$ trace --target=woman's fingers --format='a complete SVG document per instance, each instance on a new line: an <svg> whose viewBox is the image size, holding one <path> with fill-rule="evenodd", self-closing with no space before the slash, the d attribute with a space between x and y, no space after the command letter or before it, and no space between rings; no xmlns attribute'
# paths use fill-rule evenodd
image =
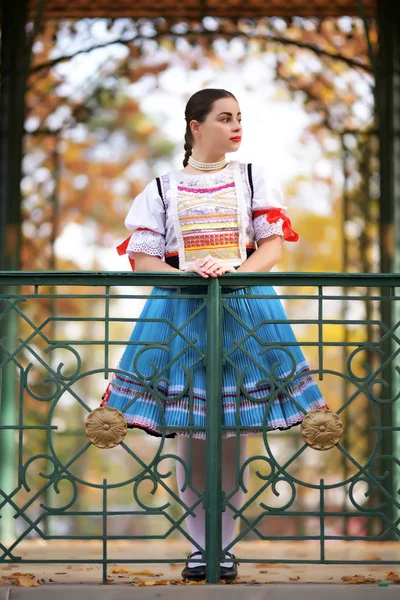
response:
<svg viewBox="0 0 400 600"><path fill-rule="evenodd" d="M204 261L201 268L205 271L207 272L214 271L222 267L224 267L224 261L210 257L208 260Z"/></svg>
<svg viewBox="0 0 400 600"><path fill-rule="evenodd" d="M194 262L200 266L200 267L204 267L208 262L213 260L213 258L211 255L207 255L207 256L197 259Z"/></svg>
<svg viewBox="0 0 400 600"><path fill-rule="evenodd" d="M197 262L198 261L194 261L187 266L186 272L193 272L200 275L204 278L208 278L208 275L204 272L203 271Z"/></svg>
<svg viewBox="0 0 400 600"><path fill-rule="evenodd" d="M214 259L211 259L200 265L200 268L204 271L214 270L216 263Z"/></svg>
<svg viewBox="0 0 400 600"><path fill-rule="evenodd" d="M204 278L208 278L209 276L208 274L203 271L200 267L197 267L195 272L199 274Z"/></svg>
<svg viewBox="0 0 400 600"><path fill-rule="evenodd" d="M233 270L231 266L226 264L224 260L215 258L210 255L208 255L200 259L197 259L192 263L193 271L201 275L202 277L207 278L210 276L215 278Z"/></svg>

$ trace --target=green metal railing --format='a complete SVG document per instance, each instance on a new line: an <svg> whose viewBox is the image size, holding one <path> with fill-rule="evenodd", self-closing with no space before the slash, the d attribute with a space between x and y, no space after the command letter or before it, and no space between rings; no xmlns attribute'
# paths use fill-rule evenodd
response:
<svg viewBox="0 0 400 600"><path fill-rule="evenodd" d="M107 579L107 566L116 560L109 556L108 545L112 540L191 539L185 528L185 518L202 502L206 512L206 548L202 548L210 584L219 580L221 549L221 513L230 507L241 528L234 542L244 539L317 541L320 555L316 559L256 558L258 563L365 563L330 558L330 543L336 540L398 540L400 518L399 457L393 455L393 437L400 431L399 390L400 321L382 322L381 314L398 315L400 275L282 274L232 274L212 280L201 280L194 274L62 272L4 272L0 274L0 370L2 377L0 439L0 561L65 563L65 556L45 561L18 555L19 544L34 537L49 540L98 540L102 545L101 557L83 562L103 564L103 582ZM264 447L242 465L237 463L237 487L228 495L221 487L222 427L220 402L223 366L233 362L229 349L223 348L223 319L233 295L232 285L246 287L239 300L249 302L256 297L252 286L276 286L301 346L330 406L345 422L345 435L335 449L319 453L308 448L297 431L273 432L265 425L258 439ZM177 458L163 435L156 450L152 437L151 451L145 448L146 434L130 431L117 450L95 450L85 436L84 423L89 412L99 405L104 380L117 371L116 350L123 351L134 323L140 323L138 305L150 296L146 286L176 286L172 302L185 298L196 299L196 311L178 327L170 322L171 331L197 356L187 367L187 391L192 403L193 366L203 361L207 372L206 490L193 489L190 464L184 465L187 483L198 498L193 506L185 506L170 478ZM162 519L166 531L114 529L112 520L122 516L126 519ZM201 350L183 329L200 314L204 315L207 331L207 347ZM145 383L162 405L162 393L155 383L165 382L166 374L155 365L154 378ZM184 562L186 557L133 559L128 557L117 562ZM258 322L252 329L242 324L243 338L234 342L241 349L248 337L257 335ZM231 498L240 487L247 493L243 507L236 509ZM282 521L282 534L274 535L264 525L265 518L279 526ZM121 480L107 457L115 453L122 468ZM268 403L268 410L283 384L275 380L276 389ZM252 472L248 489L244 484L244 469ZM271 289L265 288L261 298L273 298ZM306 469L312 453L314 475ZM157 346L163 352L168 340L161 339ZM141 489L151 482L152 488L145 496ZM277 451L279 438L284 440L284 450ZM298 529L284 529L292 520ZM290 354L290 342L280 348ZM243 428L237 420L237 439ZM189 434L195 429L190 423L186 429ZM260 462L269 473L260 473ZM273 344L261 341L266 350ZM240 563L252 561L238 556ZM313 501L303 502L306 493ZM280 498L279 486L286 486Z"/></svg>

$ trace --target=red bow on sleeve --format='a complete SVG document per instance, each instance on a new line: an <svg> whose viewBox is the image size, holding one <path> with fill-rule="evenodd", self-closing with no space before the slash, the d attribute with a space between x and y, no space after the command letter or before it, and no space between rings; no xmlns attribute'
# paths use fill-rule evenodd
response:
<svg viewBox="0 0 400 600"><path fill-rule="evenodd" d="M122 243L117 246L116 249L119 255L122 255L127 253L127 249L131 236L127 237Z"/></svg>
<svg viewBox="0 0 400 600"><path fill-rule="evenodd" d="M265 209L257 210L253 212L253 219L257 218L257 217L262 215L266 215L266 218L269 223L275 223L282 219L282 229L284 240L292 242L297 242L299 238L298 233L293 230L291 226L291 222L289 218L283 213L281 209L277 208L273 208L269 209Z"/></svg>
<svg viewBox="0 0 400 600"><path fill-rule="evenodd" d="M116 249L119 255L122 255L127 253L127 249L131 236L127 237L122 243L117 246ZM128 257L133 272L134 270L135 272L135 261L130 257Z"/></svg>
<svg viewBox="0 0 400 600"><path fill-rule="evenodd" d="M127 254L127 248L129 244L131 237L132 234L127 238L120 244L116 247L116 249L119 255ZM135 261L129 255L129 260L132 270L135 271ZM140 231L147 230L147 228L139 228L135 231Z"/></svg>

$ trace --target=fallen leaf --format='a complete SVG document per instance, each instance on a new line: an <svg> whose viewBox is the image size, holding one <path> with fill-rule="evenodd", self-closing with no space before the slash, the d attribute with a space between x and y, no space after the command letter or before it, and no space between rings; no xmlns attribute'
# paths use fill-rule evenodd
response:
<svg viewBox="0 0 400 600"><path fill-rule="evenodd" d="M187 585L205 585L206 581L205 578L204 580L198 581L188 581L184 583Z"/></svg>
<svg viewBox="0 0 400 600"><path fill-rule="evenodd" d="M400 578L400 576L398 573L391 571L386 573L386 580L390 581L397 580Z"/></svg>
<svg viewBox="0 0 400 600"><path fill-rule="evenodd" d="M61 575L68 574L66 572L55 572L55 575Z"/></svg>
<svg viewBox="0 0 400 600"><path fill-rule="evenodd" d="M117 567L119 568L114 568L109 571L113 574L131 574L133 573L130 569L121 567Z"/></svg>
<svg viewBox="0 0 400 600"><path fill-rule="evenodd" d="M296 581L300 580L300 576L297 575L296 577L289 577L289 580L292 581Z"/></svg>
<svg viewBox="0 0 400 600"><path fill-rule="evenodd" d="M27 577L19 576L21 577L17 577L14 579L15 583L13 584L23 587L40 587L40 584L36 581L35 580L28 577Z"/></svg>
<svg viewBox="0 0 400 600"><path fill-rule="evenodd" d="M157 574L152 572L148 570L143 570L141 571L130 571L128 572L132 575L138 575L153 576L158 577L162 575L163 575L163 573Z"/></svg>
<svg viewBox="0 0 400 600"><path fill-rule="evenodd" d="M2 579L11 580L18 579L16 578L22 577L34 580L36 579L36 576L34 574L30 573L24 573L16 572L6 576L2 576Z"/></svg>
<svg viewBox="0 0 400 600"><path fill-rule="evenodd" d="M72 566L70 565L66 565L65 569L66 568L68 570L72 569Z"/></svg>
<svg viewBox="0 0 400 600"><path fill-rule="evenodd" d="M268 570L261 570L259 571L260 575L262 572L263 574L268 573Z"/></svg>
<svg viewBox="0 0 400 600"><path fill-rule="evenodd" d="M342 576L341 579L343 581L350 584L361 584L372 583L376 583L380 580L370 577L366 577L362 575L357 575L357 574L353 576Z"/></svg>
<svg viewBox="0 0 400 600"><path fill-rule="evenodd" d="M167 585L173 585L178 583L176 582L175 582L167 580L147 580L143 581L136 581L132 582L132 585L136 587L150 586Z"/></svg>

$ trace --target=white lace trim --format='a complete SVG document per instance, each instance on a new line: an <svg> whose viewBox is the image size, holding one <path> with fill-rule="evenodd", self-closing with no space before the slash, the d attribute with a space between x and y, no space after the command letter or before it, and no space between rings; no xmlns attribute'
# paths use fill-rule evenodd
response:
<svg viewBox="0 0 400 600"><path fill-rule="evenodd" d="M165 246L165 235L149 230L141 230L139 231L134 231L130 239L127 249L127 254L132 257L132 253L137 252L142 252L153 256L157 256L160 258L164 258Z"/></svg>
<svg viewBox="0 0 400 600"><path fill-rule="evenodd" d="M283 220L279 219L276 223L269 223L266 218L266 215L260 215L253 220L254 231L255 233L255 238L257 242L262 238L267 238L273 235L279 235L283 237L283 229L282 231Z"/></svg>

